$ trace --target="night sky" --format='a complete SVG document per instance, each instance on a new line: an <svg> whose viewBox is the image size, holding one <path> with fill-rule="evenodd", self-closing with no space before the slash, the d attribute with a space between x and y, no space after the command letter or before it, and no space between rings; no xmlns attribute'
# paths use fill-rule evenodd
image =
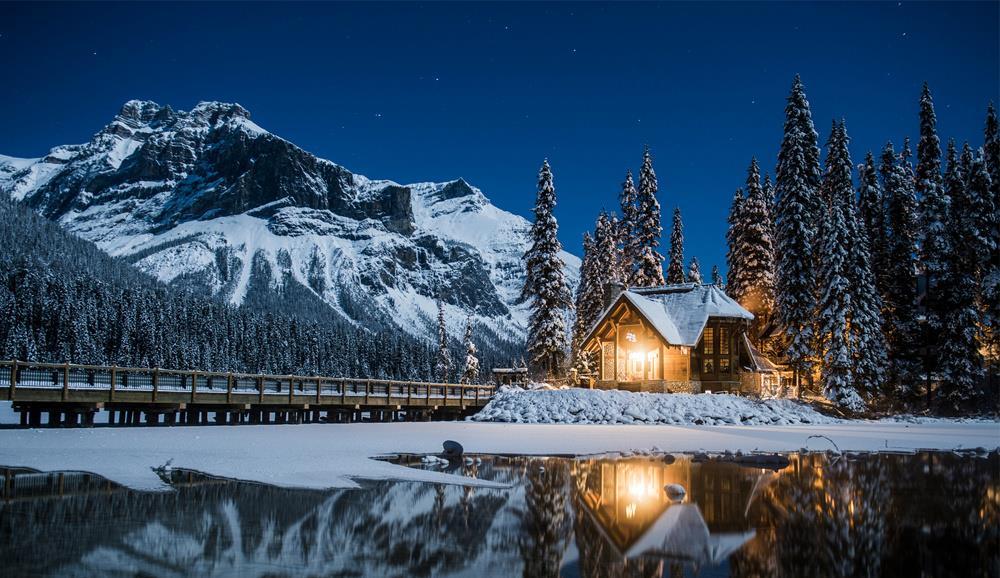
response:
<svg viewBox="0 0 1000 578"><path fill-rule="evenodd" d="M986 105L1000 95L1000 3L740 3L688 4L247 4L0 4L0 154L41 157L53 145L87 141L129 98L149 99L187 111L200 100L237 101L248 109L256 123L316 154L371 177L410 182L464 177L503 208L530 217L538 167L545 156L552 163L559 202L560 235L568 250L580 254L580 238L602 208L614 209L626 167L638 171L644 144L652 148L664 213L664 255L672 207L680 206L685 218L686 257L698 256L706 275L714 262L724 269L726 215L733 190L742 184L752 154L772 173L781 136L784 101L795 73L801 73L823 143L833 118L846 118L854 163L889 139L916 137L919 88L926 79L934 93L941 136L980 145Z"/></svg>

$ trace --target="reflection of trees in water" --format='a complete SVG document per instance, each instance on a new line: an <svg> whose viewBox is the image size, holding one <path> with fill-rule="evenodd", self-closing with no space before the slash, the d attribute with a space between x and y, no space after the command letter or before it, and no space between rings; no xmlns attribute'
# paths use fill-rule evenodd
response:
<svg viewBox="0 0 1000 578"><path fill-rule="evenodd" d="M793 457L792 463L765 490L751 512L759 529L756 539L730 559L733 576L784 576L789 577L943 575L996 572L1000 564L997 536L996 498L990 515L982 505L996 495L999 459L994 455L987 459L963 459L945 454L924 454L909 456L891 455L867 456L862 459L816 455Z"/></svg>
<svg viewBox="0 0 1000 578"><path fill-rule="evenodd" d="M518 550L524 563L523 574L526 578L558 578L563 555L570 537L570 523L567 496L569 484L569 468L565 460L533 460L527 464L525 475L525 487L524 506L519 513L522 531L518 544Z"/></svg>
<svg viewBox="0 0 1000 578"><path fill-rule="evenodd" d="M103 492L61 498L0 502L0 574L78 576L219 576L324 575L431 576L457 572L487 576L557 576L568 544L575 535L580 575L589 578L649 578L684 574L682 563L653 557L625 560L609 534L635 536L635 531L621 532L625 518L601 517L581 506L589 475L596 476L603 462L498 458L456 472L513 484L502 490L416 483L375 482L363 489L316 492L238 483L190 485L165 493ZM946 454L831 458L823 455L792 456L792 466L775 474L718 463L690 464L681 459L671 468L691 467L688 504L699 507L712 534L756 528L756 537L729 559L733 576L839 576L1000 575L1000 456L975 459ZM609 497L620 491L625 477L591 477L591 491L600 488Z"/></svg>

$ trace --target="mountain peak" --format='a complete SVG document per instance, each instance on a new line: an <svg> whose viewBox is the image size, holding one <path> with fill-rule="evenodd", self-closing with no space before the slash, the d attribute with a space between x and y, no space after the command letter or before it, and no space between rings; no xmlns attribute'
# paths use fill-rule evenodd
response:
<svg viewBox="0 0 1000 578"><path fill-rule="evenodd" d="M126 102L121 108L117 116L122 120L145 124L152 122L161 112L165 110L170 111L169 107L162 107L154 101L133 99Z"/></svg>
<svg viewBox="0 0 1000 578"><path fill-rule="evenodd" d="M213 123L222 118L237 118L250 119L250 112L238 103L229 103L214 101L201 101L189 112L193 116L198 116L206 119Z"/></svg>

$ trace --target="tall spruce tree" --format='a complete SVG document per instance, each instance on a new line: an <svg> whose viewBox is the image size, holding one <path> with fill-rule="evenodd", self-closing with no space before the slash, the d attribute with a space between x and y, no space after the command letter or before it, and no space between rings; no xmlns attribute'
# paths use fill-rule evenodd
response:
<svg viewBox="0 0 1000 578"><path fill-rule="evenodd" d="M583 240L583 255L580 270L580 279L577 286L575 300L575 308L576 314L573 327L573 333L571 343L571 347L574 359L579 361L584 334L590 326L593 309L592 303L595 298L600 282L595 265L597 257L595 243L589 232L585 232Z"/></svg>
<svg viewBox="0 0 1000 578"><path fill-rule="evenodd" d="M936 117L929 88L925 82L920 101L920 138L918 142L915 187L920 199L920 210L919 265L925 280L925 291L923 301L925 316L925 325L922 335L926 352L924 356L924 374L937 373L937 341L942 329L942 325L949 314L947 303L947 264L951 250L947 225L950 202L942 182L940 141L936 131Z"/></svg>
<svg viewBox="0 0 1000 578"><path fill-rule="evenodd" d="M670 260L667 273L666 283L671 284L684 283L683 228L681 213L679 207L675 207L673 216L673 220L670 241Z"/></svg>
<svg viewBox="0 0 1000 578"><path fill-rule="evenodd" d="M741 207L740 216L743 221L742 229L742 238L739 247L742 270L741 288L742 296L739 302L755 316L751 334L755 337L771 317L774 301L774 278L773 217L768 193L760 182L760 173L756 158L753 158L747 172L746 186L747 196Z"/></svg>
<svg viewBox="0 0 1000 578"><path fill-rule="evenodd" d="M813 321L816 305L816 277L814 248L817 217L821 209L817 191L820 179L818 137L812 122L810 109L801 80L796 76L786 105L784 135L779 152L775 186L775 227L776 249L775 304L776 317L783 328L786 345L786 356L789 366L795 371L797 380L810 373L815 352L815 340Z"/></svg>
<svg viewBox="0 0 1000 578"><path fill-rule="evenodd" d="M886 272L889 267L886 248L887 221L883 190L878 179L878 173L872 153L869 151L866 155L864 163L859 166L859 185L858 198L859 208L858 213L861 226L864 230L869 241L870 257L870 263L880 298L886 294Z"/></svg>
<svg viewBox="0 0 1000 578"><path fill-rule="evenodd" d="M700 266L697 257L692 257L689 264L687 276L687 281L691 283L702 284L703 282L702 276L700 270Z"/></svg>
<svg viewBox="0 0 1000 578"><path fill-rule="evenodd" d="M831 401L853 411L864 410L865 404L854 387L850 329L854 305L852 301L851 278L852 261L851 246L855 240L851 238L846 211L853 195L852 168L847 145L847 136L843 125L834 123L827 145L826 171L822 182L823 196L826 201L825 234L821 240L819 253L821 298L818 314L819 341L823 356L821 374L824 396Z"/></svg>
<svg viewBox="0 0 1000 578"><path fill-rule="evenodd" d="M558 224L553 212L556 202L556 196L551 169L546 159L539 172L534 222L531 231L532 245L525 254L526 277L522 297L531 300L531 312L529 321L527 347L532 364L537 372L556 376L562 373L567 348L566 311L573 308L572 297L559 254L563 248L557 236Z"/></svg>
<svg viewBox="0 0 1000 578"><path fill-rule="evenodd" d="M439 293L437 297L438 319L438 333L437 354L435 358L435 376L441 382L448 382L451 374L451 358L448 343L448 339L446 321L443 301Z"/></svg>
<svg viewBox="0 0 1000 578"><path fill-rule="evenodd" d="M990 233L993 242L988 264L984 272L982 286L984 310L984 324L987 330L987 337L986 341L989 352L991 386L996 387L996 380L1000 379L1000 324L1000 126L993 103L989 103L984 131L984 143L983 150L985 167L990 178L992 210Z"/></svg>
<svg viewBox="0 0 1000 578"><path fill-rule="evenodd" d="M647 146L644 151L640 175L638 195L638 219L635 232L639 246L636 284L645 287L662 285L664 281L663 274L663 256L657 251L662 233L660 204L656 197L658 189L657 178L653 168L651 155Z"/></svg>
<svg viewBox="0 0 1000 578"><path fill-rule="evenodd" d="M723 289L725 284L720 273L719 269L717 265L713 265L711 272L711 280L712 284L717 286Z"/></svg>
<svg viewBox="0 0 1000 578"><path fill-rule="evenodd" d="M638 228L639 215L638 192L635 188L630 168L626 173L620 196L620 204L622 217L619 223L618 234L621 257L621 270L622 282L629 286L638 285L639 266L642 250Z"/></svg>
<svg viewBox="0 0 1000 578"><path fill-rule="evenodd" d="M473 332L472 319L470 315L467 320L464 339L465 355L464 365L461 379L461 383L469 384L474 383L478 380L480 367L477 348L472 339Z"/></svg>
<svg viewBox="0 0 1000 578"><path fill-rule="evenodd" d="M745 297L746 292L743 280L744 276L743 271L744 267L743 260L745 253L742 249L745 235L745 220L743 216L743 212L746 199L742 189L737 189L733 196L728 217L728 227L726 235L727 245L727 284L726 291L729 296L739 302Z"/></svg>
<svg viewBox="0 0 1000 578"><path fill-rule="evenodd" d="M886 277L886 288L883 298L887 342L889 347L890 380L896 387L899 395L912 401L921 378L921 368L919 348L921 328L917 322L916 299L916 259L917 205L912 176L912 171L908 169L908 145L904 145L904 153L897 158L891 142L884 147L880 167L887 214L887 267L884 273Z"/></svg>
<svg viewBox="0 0 1000 578"><path fill-rule="evenodd" d="M854 239L849 245L848 275L852 308L849 320L854 383L857 390L867 399L874 399L880 395L892 395L886 390L888 361L882 313L883 306L872 264L873 260L869 235L859 216L854 194L845 190L843 200L844 216L847 227L847 239ZM849 142L843 122L842 129L845 141Z"/></svg>
<svg viewBox="0 0 1000 578"><path fill-rule="evenodd" d="M979 298L982 256L989 251L988 225L986 205L990 184L984 160L981 156L974 156L971 147L966 143L956 169L954 155L949 152L946 182L952 201L949 230L952 234L953 258L949 265L948 302L950 312L943 325L940 347L942 390L937 400L939 411L951 413L965 408L974 397L976 386L982 374L982 356L980 352L979 315L977 304Z"/></svg>

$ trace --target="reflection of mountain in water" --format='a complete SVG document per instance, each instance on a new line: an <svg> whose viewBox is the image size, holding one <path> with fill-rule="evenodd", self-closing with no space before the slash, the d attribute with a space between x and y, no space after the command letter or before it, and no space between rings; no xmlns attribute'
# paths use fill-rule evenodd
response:
<svg viewBox="0 0 1000 578"><path fill-rule="evenodd" d="M510 489L470 488L407 482L373 482L359 490L309 491L174 476L176 492L138 493L102 483L49 484L51 498L6 492L0 504L0 576L512 576L655 577L698 574L714 564L736 576L929 575L987 575L1000 565L1000 485L997 454L982 460L938 453L912 456L869 456L852 459L793 455L790 466L777 472L712 461L700 463L683 456L670 463L654 458L564 460L533 458L495 458L455 468L455 473L508 482ZM688 494L674 504L662 490L667 483L683 485Z"/></svg>

